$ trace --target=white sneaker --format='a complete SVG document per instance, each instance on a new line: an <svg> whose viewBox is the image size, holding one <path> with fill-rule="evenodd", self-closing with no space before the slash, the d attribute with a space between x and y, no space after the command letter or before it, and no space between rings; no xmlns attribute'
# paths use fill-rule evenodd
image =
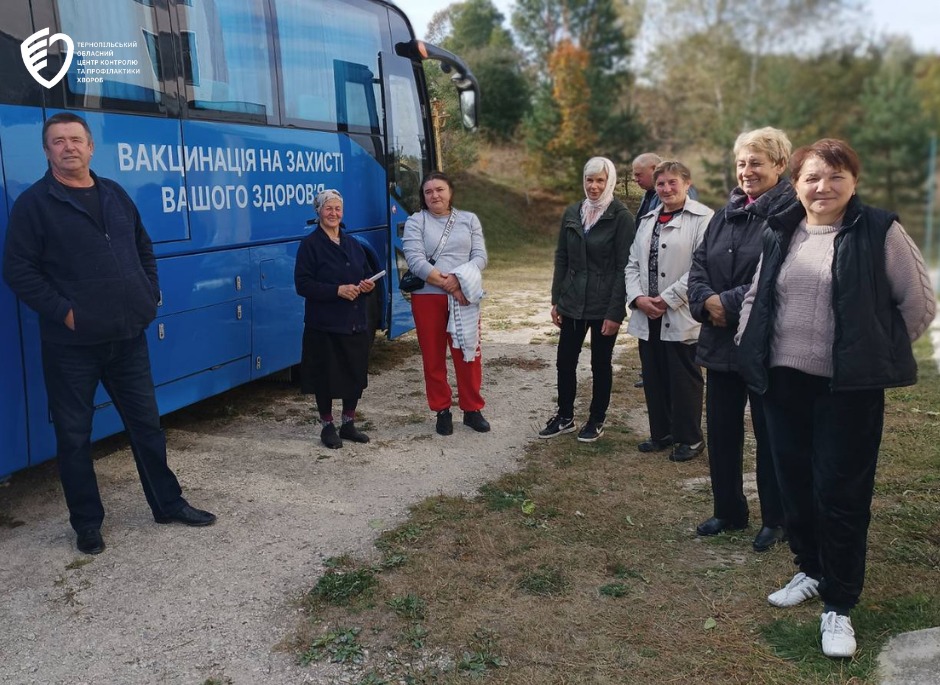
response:
<svg viewBox="0 0 940 685"><path fill-rule="evenodd" d="M819 596L818 586L819 582L802 572L798 572L786 586L768 596L768 602L773 605L779 607L791 607L796 606L809 599Z"/></svg>
<svg viewBox="0 0 940 685"><path fill-rule="evenodd" d="M834 610L821 615L822 651L826 657L848 658L854 656L857 646L853 627L849 616L839 615Z"/></svg>

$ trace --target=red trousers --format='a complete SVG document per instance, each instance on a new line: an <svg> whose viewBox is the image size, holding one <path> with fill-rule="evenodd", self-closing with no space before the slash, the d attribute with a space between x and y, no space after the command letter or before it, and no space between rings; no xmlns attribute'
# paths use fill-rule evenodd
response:
<svg viewBox="0 0 940 685"><path fill-rule="evenodd" d="M429 408L435 412L450 408L452 401L452 390L447 377L446 348L450 347L457 383L459 407L464 411L479 411L486 405L481 394L482 376L482 360L479 354L469 363L465 361L462 351L454 345L447 331L449 296L441 294L412 295L411 302L418 340L422 355L425 382Z"/></svg>

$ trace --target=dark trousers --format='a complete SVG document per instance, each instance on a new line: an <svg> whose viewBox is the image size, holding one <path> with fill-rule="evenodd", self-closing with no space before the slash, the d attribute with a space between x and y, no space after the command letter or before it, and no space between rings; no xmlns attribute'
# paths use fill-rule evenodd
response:
<svg viewBox="0 0 940 685"><path fill-rule="evenodd" d="M581 350L588 331L591 331L592 398L589 411L590 421L601 423L605 421L612 388L612 356L617 335L602 335L601 330L604 320L579 320L563 317L556 360L559 414L566 418L573 418L577 386L577 365Z"/></svg>
<svg viewBox="0 0 940 685"><path fill-rule="evenodd" d="M73 528L77 531L102 526L104 512L92 461L90 440L94 410L94 397L99 381L103 384L118 411L127 432L146 499L155 517L162 517L175 513L185 504L177 478L167 464L165 436L160 426L160 419L155 397L146 337L142 333L135 338L93 345L72 345L42 342L42 355L45 383L56 436L59 472Z"/></svg>
<svg viewBox="0 0 940 685"><path fill-rule="evenodd" d="M829 609L845 614L856 605L863 588L871 504L884 415L884 391L880 389L832 393L829 387L830 379L807 374L788 368L771 368L764 407L783 505L791 550L801 571L820 580L819 593Z"/></svg>
<svg viewBox="0 0 940 685"><path fill-rule="evenodd" d="M655 439L661 439L671 435L676 443L696 444L703 439L701 421L704 383L701 369L695 362L697 345L665 341L661 339L662 318L649 320L649 340L638 340L644 384L644 390L649 417L650 436Z"/></svg>
<svg viewBox="0 0 940 685"><path fill-rule="evenodd" d="M749 391L739 373L707 370L706 400L707 441L715 517L743 523L749 519L748 503L743 491L743 460L745 425L745 405L749 402L752 422L756 443L756 478L763 526L773 527L782 526L784 522L783 509L771 454L761 396Z"/></svg>

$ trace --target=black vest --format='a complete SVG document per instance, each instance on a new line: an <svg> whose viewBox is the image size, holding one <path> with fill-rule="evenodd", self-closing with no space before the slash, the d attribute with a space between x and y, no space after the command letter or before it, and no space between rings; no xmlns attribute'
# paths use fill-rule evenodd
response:
<svg viewBox="0 0 940 685"><path fill-rule="evenodd" d="M916 383L917 368L905 323L892 295L885 267L885 236L897 216L884 210L866 206L853 196L848 206L841 229L835 238L835 251L832 268L832 309L835 320L835 332L832 351L833 373L830 386L833 391L843 391L907 386ZM805 215L802 205L796 202L770 218L763 239L762 267L756 295L738 351L739 372L752 389L762 394L767 390L767 367L770 351L770 343L777 308L775 284L795 230Z"/></svg>

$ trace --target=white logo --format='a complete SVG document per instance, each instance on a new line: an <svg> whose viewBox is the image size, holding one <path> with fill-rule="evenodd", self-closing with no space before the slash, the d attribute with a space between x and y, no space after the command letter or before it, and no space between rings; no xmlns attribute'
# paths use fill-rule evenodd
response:
<svg viewBox="0 0 940 685"><path fill-rule="evenodd" d="M21 43L21 53L23 61L27 69L37 82L49 89L58 83L69 69L74 55L74 43L68 35L59 32L49 37L49 28L47 27L33 34ZM65 59L59 72L50 80L45 79L39 72L47 66L47 48L58 40L62 41L66 47Z"/></svg>

